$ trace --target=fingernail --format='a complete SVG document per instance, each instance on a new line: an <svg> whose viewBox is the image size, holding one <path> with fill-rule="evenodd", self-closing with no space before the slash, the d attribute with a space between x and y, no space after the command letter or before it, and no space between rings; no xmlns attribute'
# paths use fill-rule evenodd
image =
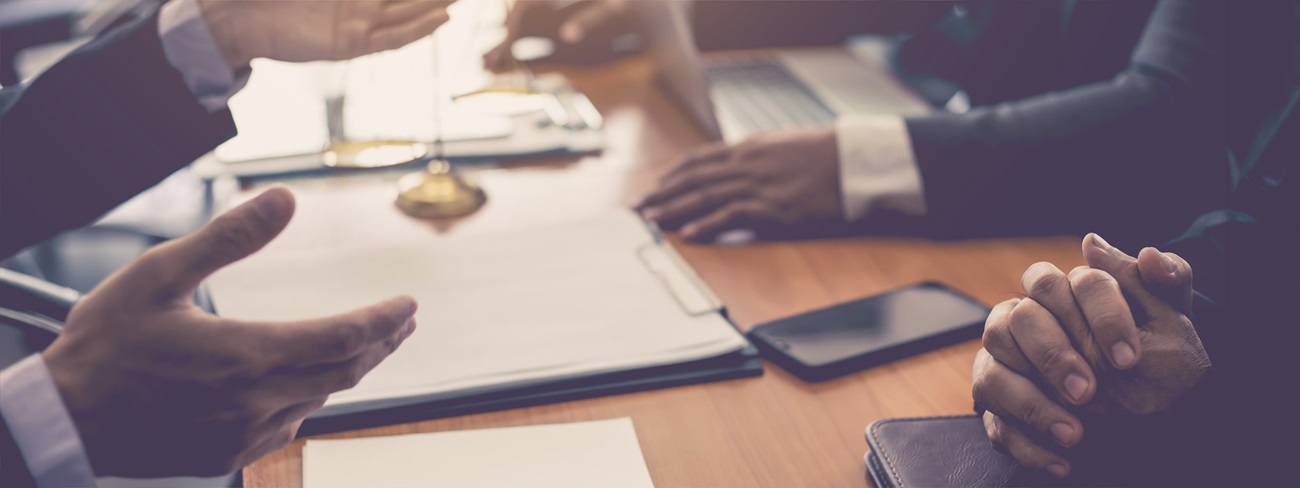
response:
<svg viewBox="0 0 1300 488"><path fill-rule="evenodd" d="M1099 235L1094 233L1092 234L1094 247L1109 253L1114 248L1106 241Z"/></svg>
<svg viewBox="0 0 1300 488"><path fill-rule="evenodd" d="M1111 355L1117 367L1122 368L1127 368L1132 364L1135 358L1135 352L1134 348L1125 342L1117 342L1112 346Z"/></svg>
<svg viewBox="0 0 1300 488"><path fill-rule="evenodd" d="M658 220L662 215L662 211L652 208L644 210L643 215L647 218L651 220Z"/></svg>
<svg viewBox="0 0 1300 488"><path fill-rule="evenodd" d="M1177 271L1177 266L1173 259L1163 252L1159 252L1163 262L1166 270L1169 274L1174 275Z"/></svg>
<svg viewBox="0 0 1300 488"><path fill-rule="evenodd" d="M687 225L682 228L681 232L686 236L690 237L697 233L698 228L696 225Z"/></svg>
<svg viewBox="0 0 1300 488"><path fill-rule="evenodd" d="M1047 466L1046 470L1052 475L1059 478L1064 478L1068 475L1068 470L1065 465L1056 463Z"/></svg>
<svg viewBox="0 0 1300 488"><path fill-rule="evenodd" d="M1053 435L1060 444L1067 446L1072 442L1075 431L1074 427L1066 423L1059 422L1052 425L1050 429Z"/></svg>
<svg viewBox="0 0 1300 488"><path fill-rule="evenodd" d="M268 220L277 221L283 218L290 209L290 200L284 196L284 191L273 188L262 193L254 199L254 203L255 207L262 216Z"/></svg>
<svg viewBox="0 0 1300 488"><path fill-rule="evenodd" d="M1080 375L1074 374L1069 374L1063 383L1067 391L1074 401L1080 401L1083 397L1088 387L1088 381Z"/></svg>
<svg viewBox="0 0 1300 488"><path fill-rule="evenodd" d="M407 323L403 332L404 336L409 337L415 331L416 327L416 322L412 317Z"/></svg>

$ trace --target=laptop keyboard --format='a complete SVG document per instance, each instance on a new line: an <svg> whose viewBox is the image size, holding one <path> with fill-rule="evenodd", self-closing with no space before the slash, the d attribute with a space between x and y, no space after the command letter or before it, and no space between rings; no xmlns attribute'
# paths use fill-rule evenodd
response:
<svg viewBox="0 0 1300 488"><path fill-rule="evenodd" d="M728 57L707 60L704 69L715 105L722 107L735 118L747 135L785 129L824 127L832 124L835 119L834 113L826 106L777 60L763 57Z"/></svg>

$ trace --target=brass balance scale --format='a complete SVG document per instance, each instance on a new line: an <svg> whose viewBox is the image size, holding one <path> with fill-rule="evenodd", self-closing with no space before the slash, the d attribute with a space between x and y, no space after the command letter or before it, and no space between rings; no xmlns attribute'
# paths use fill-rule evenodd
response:
<svg viewBox="0 0 1300 488"><path fill-rule="evenodd" d="M355 169L390 167L414 162L433 155L422 171L408 174L399 179L395 206L407 215L422 219L443 219L465 216L482 207L488 199L484 190L452 165L446 158L443 125L442 94L434 94L434 139L431 146L417 141L385 139L365 141L351 141L343 137L342 97L326 101L326 106L331 142L322 159L326 167ZM459 103L472 103L498 115L509 115L538 110L548 95L533 88L533 78L526 68L520 68L516 77L500 77L492 84L484 88L452 97L452 101ZM435 40L434 47L433 80L440 84L437 44Z"/></svg>

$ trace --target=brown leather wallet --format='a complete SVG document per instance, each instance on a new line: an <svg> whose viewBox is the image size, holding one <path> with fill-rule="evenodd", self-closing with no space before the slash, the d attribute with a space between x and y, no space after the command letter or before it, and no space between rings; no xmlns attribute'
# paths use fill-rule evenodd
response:
<svg viewBox="0 0 1300 488"><path fill-rule="evenodd" d="M870 476L877 488L1046 486L1064 486L1063 482L1039 471L1024 467L993 449L979 417L974 415L886 419L870 423L865 434L870 450L865 457Z"/></svg>

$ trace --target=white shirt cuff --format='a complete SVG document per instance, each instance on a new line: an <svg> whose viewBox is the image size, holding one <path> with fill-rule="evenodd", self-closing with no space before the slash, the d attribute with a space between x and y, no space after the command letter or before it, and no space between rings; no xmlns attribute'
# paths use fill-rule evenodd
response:
<svg viewBox="0 0 1300 488"><path fill-rule="evenodd" d="M158 29L165 56L170 64L178 70L190 91L209 112L215 112L225 107L229 98L243 86L242 80L238 78L232 72L202 16L202 12L197 0L173 0L163 6L159 15Z"/></svg>
<svg viewBox="0 0 1300 488"><path fill-rule="evenodd" d="M840 117L836 122L836 137L839 154L840 179L844 216L851 222L863 218L876 208L887 208L913 215L924 215L926 210L921 177L917 167L906 125L901 117L889 115L853 114Z"/></svg>
<svg viewBox="0 0 1300 488"><path fill-rule="evenodd" d="M75 426L65 407L55 384L40 354L35 354L0 372L0 413L6 422L36 484L41 487L95 487L96 483L93 470Z"/></svg>

